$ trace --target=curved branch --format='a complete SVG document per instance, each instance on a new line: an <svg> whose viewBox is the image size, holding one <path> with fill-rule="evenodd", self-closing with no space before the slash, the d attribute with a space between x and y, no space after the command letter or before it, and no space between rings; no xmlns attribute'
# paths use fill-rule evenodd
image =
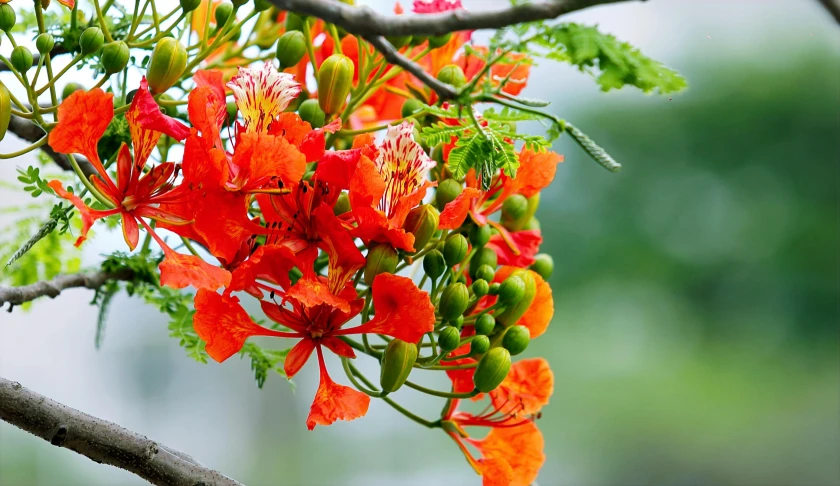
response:
<svg viewBox="0 0 840 486"><path fill-rule="evenodd" d="M365 39L367 41L382 54L385 59L392 64L399 65L406 71L413 75L436 92L438 96L441 100L450 100L455 98L458 94L457 90L452 86L442 82L432 76L420 66L398 52L388 40L380 36L366 36Z"/></svg>
<svg viewBox="0 0 840 486"><path fill-rule="evenodd" d="M348 32L366 37L377 36L438 35L457 31L500 28L524 22L553 19L561 15L597 5L622 2L630 0L545 0L504 8L479 11L469 11L460 9L438 14L391 16L381 15L368 6L355 6L335 0L269 0L278 8L302 14L314 16L343 28Z"/></svg>
<svg viewBox="0 0 840 486"><path fill-rule="evenodd" d="M155 485L178 486L242 486L242 484L202 465L186 454L173 450L116 424L86 414L22 387L19 383L0 377L0 419L41 438L54 445L72 450L97 462L111 465L133 473Z"/></svg>
<svg viewBox="0 0 840 486"><path fill-rule="evenodd" d="M9 124L8 131L14 134L21 139L34 144L46 134L38 125L29 120L15 116L12 116ZM54 160L56 164L64 170L69 171L73 170L69 160L66 155L56 152L48 145L42 145L41 150ZM80 156L76 156L75 158L86 177L97 174L96 170L88 160Z"/></svg>
<svg viewBox="0 0 840 486"><path fill-rule="evenodd" d="M108 281L117 280L127 281L134 279L134 272L128 269L116 273L104 272L81 273L66 275L60 275L49 281L42 281L29 285L17 287L0 287L0 306L9 303L9 312L15 306L34 300L40 297L47 296L54 298L64 290L70 288L77 288L98 289Z"/></svg>

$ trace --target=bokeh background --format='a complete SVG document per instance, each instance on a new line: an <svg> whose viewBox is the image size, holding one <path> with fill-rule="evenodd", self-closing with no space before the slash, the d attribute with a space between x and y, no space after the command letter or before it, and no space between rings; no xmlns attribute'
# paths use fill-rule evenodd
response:
<svg viewBox="0 0 840 486"><path fill-rule="evenodd" d="M582 128L626 166L619 175L603 171L566 138L555 148L567 156L539 211L545 239L543 250L553 255L557 266L551 279L556 307L553 325L525 354L547 356L556 375L556 392L539 423L545 435L547 460L538 482L541 486L708 485L840 485L840 350L838 346L840 130L840 29L816 0L656 0L593 8L566 19L597 25L683 73L691 84L688 92L672 96L646 96L630 90L601 94L591 80L571 68L546 62L534 69L525 95L552 100L552 110ZM92 293L75 289L54 300L39 301L31 311L0 315L0 375L81 410L118 423L178 449L250 485L480 485L454 444L438 431L423 430L378 402L364 419L307 432L303 423L317 383L315 366L309 364L292 387L273 375L262 390L256 389L246 360L204 365L193 362L167 333L162 315L123 294L113 304L102 349L93 350L96 310L87 305ZM99 465L0 422L0 485L144 485L127 472ZM83 264L95 265L101 254L119 245L119 235L101 234L83 253ZM405 390L397 398L431 417L439 403ZM0 162L1 179L13 181L15 161ZM17 194L2 190L0 200L5 207L18 203ZM21 147L8 139L1 143L3 153ZM466 6L477 10L496 2L471 1Z"/></svg>

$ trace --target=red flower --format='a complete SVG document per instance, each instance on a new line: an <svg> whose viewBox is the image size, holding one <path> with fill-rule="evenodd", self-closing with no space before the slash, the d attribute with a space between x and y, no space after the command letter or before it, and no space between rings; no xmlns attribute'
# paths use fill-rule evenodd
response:
<svg viewBox="0 0 840 486"><path fill-rule="evenodd" d="M531 58L525 54L519 53L510 53L490 68L490 81L495 86L501 86L502 91L513 96L519 95L526 85L530 74ZM453 62L462 68L467 79L471 80L481 72L486 66L485 60L489 55L489 49L484 46L473 46L473 50L479 53L480 57L472 53L464 52Z"/></svg>

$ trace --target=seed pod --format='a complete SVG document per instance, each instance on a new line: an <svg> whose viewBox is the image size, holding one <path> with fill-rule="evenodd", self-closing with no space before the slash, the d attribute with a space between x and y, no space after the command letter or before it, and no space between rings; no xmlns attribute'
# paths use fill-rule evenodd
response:
<svg viewBox="0 0 840 486"><path fill-rule="evenodd" d="M431 278L435 280L441 276L445 270L446 266L443 254L437 250L432 250L423 257L423 268L425 273Z"/></svg>
<svg viewBox="0 0 840 486"><path fill-rule="evenodd" d="M232 16L234 11L234 7L232 3L228 2L223 2L217 6L214 13L214 17L216 24L217 28L221 28L227 23L228 19Z"/></svg>
<svg viewBox="0 0 840 486"><path fill-rule="evenodd" d="M412 40L412 36L390 36L385 38L397 49L400 49L405 46L409 44Z"/></svg>
<svg viewBox="0 0 840 486"><path fill-rule="evenodd" d="M366 263L364 270L364 283L369 286L373 284L375 276L381 273L394 273L399 259L397 252L390 244L379 244L372 247L368 252Z"/></svg>
<svg viewBox="0 0 840 486"><path fill-rule="evenodd" d="M10 122L11 116L12 105L10 93L3 83L0 81L0 142L4 139L6 133Z"/></svg>
<svg viewBox="0 0 840 486"><path fill-rule="evenodd" d="M490 341L488 337L484 335L479 335L474 337L471 343L470 349L470 353L474 355L480 355L486 353L490 348Z"/></svg>
<svg viewBox="0 0 840 486"><path fill-rule="evenodd" d="M298 31L290 31L283 34L277 41L276 56L280 64L280 70L295 66L301 61L306 53L306 39L302 32Z"/></svg>
<svg viewBox="0 0 840 486"><path fill-rule="evenodd" d="M476 368L473 379L476 388L483 393L488 393L498 387L504 380L510 370L511 364L511 357L509 351L503 348L498 347L492 349L483 356Z"/></svg>
<svg viewBox="0 0 840 486"><path fill-rule="evenodd" d="M469 238L474 247L480 248L484 246L488 243L490 238L492 234L492 230L489 224L483 225L474 225L470 227L469 232Z"/></svg>
<svg viewBox="0 0 840 486"><path fill-rule="evenodd" d="M318 100L312 99L308 99L301 103L298 112L301 119L309 123L314 128L320 128L325 124L326 118L325 112L320 108Z"/></svg>
<svg viewBox="0 0 840 486"><path fill-rule="evenodd" d="M302 31L304 27L304 18L292 12L287 12L286 17L285 26L286 32L295 31Z"/></svg>
<svg viewBox="0 0 840 486"><path fill-rule="evenodd" d="M451 321L451 324L458 329L461 330L463 326L464 320L464 316L462 315L453 321Z"/></svg>
<svg viewBox="0 0 840 486"><path fill-rule="evenodd" d="M468 251L468 243L465 237L459 234L455 234L449 236L446 240L444 247L443 253L446 264L450 267L459 264L464 261L465 258Z"/></svg>
<svg viewBox="0 0 840 486"><path fill-rule="evenodd" d="M351 59L345 56L338 54L334 54L329 57L321 64L318 74L318 87L319 103L322 110L328 114L334 114L339 112L344 104L352 86L353 79L355 68Z"/></svg>
<svg viewBox="0 0 840 486"><path fill-rule="evenodd" d="M495 269L489 265L485 264L479 267L475 272L475 278L483 280L487 282L492 281L495 275Z"/></svg>
<svg viewBox="0 0 840 486"><path fill-rule="evenodd" d="M10 57L10 61L13 67L20 73L24 73L32 67L33 63L33 57L31 51L24 46L18 46L13 49Z"/></svg>
<svg viewBox="0 0 840 486"><path fill-rule="evenodd" d="M473 294L477 297L482 297L488 294L489 290L489 285L487 281L482 279L478 279L473 282L472 287Z"/></svg>
<svg viewBox="0 0 840 486"><path fill-rule="evenodd" d="M494 295L492 296L498 295L499 289L501 284L497 282L490 284L489 293L489 295Z"/></svg>
<svg viewBox="0 0 840 486"><path fill-rule="evenodd" d="M341 192L334 206L334 214L337 216L344 214L351 210L351 206L347 192Z"/></svg>
<svg viewBox="0 0 840 486"><path fill-rule="evenodd" d="M425 204L412 209L407 216L403 227L405 231L414 235L414 243L415 253L421 251L428 243L434 235L437 230L439 221L439 211L429 204Z"/></svg>
<svg viewBox="0 0 840 486"><path fill-rule="evenodd" d="M36 39L36 47L39 53L43 55L49 53L53 49L54 45L54 40L53 36L47 33L41 33Z"/></svg>
<svg viewBox="0 0 840 486"><path fill-rule="evenodd" d="M516 325L508 328L506 331L502 340L502 346L506 349L513 355L517 355L523 352L527 347L530 341L530 332L528 328L520 325Z"/></svg>
<svg viewBox="0 0 840 486"><path fill-rule="evenodd" d="M477 278L477 272L482 266L486 265L494 269L497 267L498 256L492 249L484 247L486 248L479 248L473 255L470 261L470 277Z"/></svg>
<svg viewBox="0 0 840 486"><path fill-rule="evenodd" d="M463 283L457 282L451 284L445 288L441 296L439 304L439 310L442 317L448 321L453 321L463 314L469 303L469 291Z"/></svg>
<svg viewBox="0 0 840 486"><path fill-rule="evenodd" d="M7 3L2 3L0 6L0 30L9 33L16 24L16 14L13 7Z"/></svg>
<svg viewBox="0 0 840 486"><path fill-rule="evenodd" d="M548 254L542 253L535 256L535 260L529 268L538 274L544 279L549 279L553 272L554 265L553 258Z"/></svg>
<svg viewBox="0 0 840 486"><path fill-rule="evenodd" d="M523 297L525 293L525 282L518 276L511 275L501 283L498 294L499 300L503 303L512 303L517 301Z"/></svg>
<svg viewBox="0 0 840 486"><path fill-rule="evenodd" d="M81 53L85 55L91 54L99 50L104 43L104 35L101 29L97 27L89 27L80 35L79 42Z"/></svg>
<svg viewBox="0 0 840 486"><path fill-rule="evenodd" d="M518 269L511 273L511 277L518 277L524 284L524 292L521 299L512 302L505 307L504 311L495 316L497 321L506 327L514 325L528 309L534 301L536 294L536 281L533 275L529 270ZM501 294L501 286L499 291Z"/></svg>
<svg viewBox="0 0 840 486"><path fill-rule="evenodd" d="M71 82L66 85L62 91L62 99L66 99L76 91L86 89L80 84Z"/></svg>
<svg viewBox="0 0 840 486"><path fill-rule="evenodd" d="M187 52L183 45L175 39L166 37L160 40L155 47L152 53L147 69L146 76L150 90L155 94L162 93L171 88L184 72L187 62Z"/></svg>
<svg viewBox="0 0 840 486"><path fill-rule="evenodd" d="M105 45L100 56L100 61L107 74L112 74L120 71L125 68L129 60L130 52L126 43L122 41L115 41Z"/></svg>
<svg viewBox="0 0 840 486"><path fill-rule="evenodd" d="M454 179L449 178L442 181L439 184L435 194L435 202L439 209L443 210L447 204L451 202L460 195L463 190L462 185Z"/></svg>
<svg viewBox="0 0 840 486"><path fill-rule="evenodd" d="M402 106L401 111L401 117L408 117L410 116L419 110L423 109L424 105L418 100L411 98L406 99Z"/></svg>
<svg viewBox="0 0 840 486"><path fill-rule="evenodd" d="M454 326L445 326L440 332L438 339L438 344L443 351L448 352L455 350L460 346L460 333Z"/></svg>
<svg viewBox="0 0 840 486"><path fill-rule="evenodd" d="M437 74L437 79L442 82L451 85L456 88L460 88L466 84L467 80L463 70L458 65L450 64L443 67Z"/></svg>
<svg viewBox="0 0 840 486"><path fill-rule="evenodd" d="M184 13L188 13L197 9L201 2L201 0L180 0L180 5Z"/></svg>
<svg viewBox="0 0 840 486"><path fill-rule="evenodd" d="M488 335L492 333L495 327L495 318L490 314L482 314L476 321L474 325L476 333L482 335Z"/></svg>
<svg viewBox="0 0 840 486"><path fill-rule="evenodd" d="M448 43L452 37L452 32L437 36L432 36L428 38L430 48L434 49L442 47Z"/></svg>
<svg viewBox="0 0 840 486"><path fill-rule="evenodd" d="M418 352L417 346L413 343L409 343L398 339L393 339L386 347L382 358L381 365L380 384L383 391L390 392L395 392L404 384L412 370L414 364L416 360Z"/></svg>

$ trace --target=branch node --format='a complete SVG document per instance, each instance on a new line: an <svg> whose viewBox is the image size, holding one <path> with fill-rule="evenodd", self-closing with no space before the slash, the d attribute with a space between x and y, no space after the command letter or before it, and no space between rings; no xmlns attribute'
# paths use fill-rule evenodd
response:
<svg viewBox="0 0 840 486"><path fill-rule="evenodd" d="M63 424L58 426L56 431L53 435L50 441L52 445L61 447L63 444L67 436L67 426Z"/></svg>

